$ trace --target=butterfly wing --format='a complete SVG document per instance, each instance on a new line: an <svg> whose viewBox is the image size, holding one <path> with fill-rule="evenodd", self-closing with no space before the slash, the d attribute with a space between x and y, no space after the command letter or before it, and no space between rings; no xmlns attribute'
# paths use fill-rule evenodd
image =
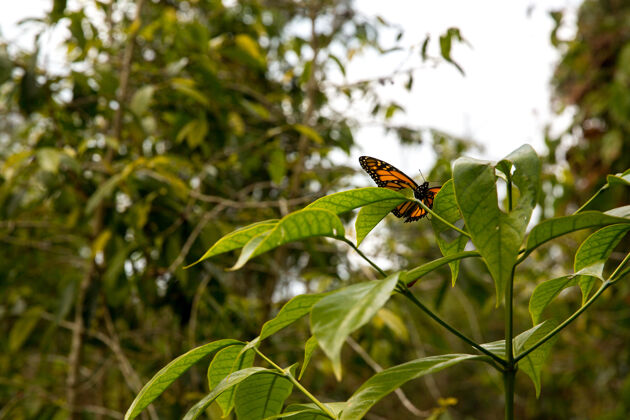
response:
<svg viewBox="0 0 630 420"><path fill-rule="evenodd" d="M394 166L376 158L365 156L360 156L359 161L363 169L368 173L378 186L398 191L404 188L410 188L415 191L418 187L416 182Z"/></svg>

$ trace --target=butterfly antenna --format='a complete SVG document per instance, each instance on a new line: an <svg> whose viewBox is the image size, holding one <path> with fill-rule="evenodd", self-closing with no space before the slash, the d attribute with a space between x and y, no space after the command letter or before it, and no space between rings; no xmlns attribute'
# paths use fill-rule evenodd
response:
<svg viewBox="0 0 630 420"><path fill-rule="evenodd" d="M420 168L419 171L422 177L424 182L426 182L426 180Z"/></svg>

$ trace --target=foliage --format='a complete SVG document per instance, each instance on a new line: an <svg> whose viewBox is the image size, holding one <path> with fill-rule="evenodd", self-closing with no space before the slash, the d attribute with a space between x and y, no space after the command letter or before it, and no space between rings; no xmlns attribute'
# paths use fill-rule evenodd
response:
<svg viewBox="0 0 630 420"><path fill-rule="evenodd" d="M392 117L401 107L381 101L375 91L385 77L352 85L345 80L345 68L353 57L370 50L385 54L399 45L381 46L378 32L392 29L384 20L358 15L350 1L169 1L123 0L70 2L54 0L46 17L23 22L38 34L31 51L0 41L0 242L0 335L0 415L15 418L77 418L104 415L119 418L155 368L203 341L228 335L248 337L294 293L297 278L306 290L317 291L341 280L337 268L346 260L334 245L293 244L260 256L261 264L249 264L236 273L221 270L229 260L224 254L184 271L181 267L202 258L204 246L243 226L265 218L270 222L252 229L258 234L301 205L344 185L352 170L331 161L332 152L348 153L354 145L352 130L357 124L337 109L336 101L343 96L348 107L359 101L372 104L376 123ZM195 367L187 372L187 385L172 384L169 401L148 408L150 417L179 418L197 392L205 391L205 373ZM280 355L286 343L303 341L304 336L271 339L270 344ZM220 246L238 246L254 231L244 230ZM396 127L400 138L416 141L411 127ZM326 210L310 210L303 214L331 219ZM454 140L442 137L443 147L459 148ZM51 51L48 39L64 39Z"/></svg>
<svg viewBox="0 0 630 420"><path fill-rule="evenodd" d="M325 297L303 295L293 299L310 303L299 306L290 301L272 322L287 327L298 319L287 307L298 306L302 316L310 313L311 334L331 361L336 378L341 379L341 348L353 332L367 324L391 297L393 292L405 298L448 331L478 352L471 354L449 354L425 357L387 368L368 379L344 402L339 402L334 409L321 401L301 385L292 372L295 367L282 368L262 352L261 336L251 341L239 352L234 352L232 368L210 392L189 410L185 418L196 418L222 393L236 387L236 395L245 379L257 374L275 374L290 382L314 404L308 410L309 418L360 419L376 402L408 381L446 368L464 361L484 361L502 374L504 381L505 419L514 419L515 374L520 370L533 381L538 398L541 388L541 371L559 334L594 303L604 292L629 274L630 253L608 274L604 275L604 267L619 242L630 229L630 206L612 209L605 213L592 211L543 221L526 234L526 228L539 192L541 165L531 146L523 146L496 164L461 157L454 163L453 176L454 196L449 189L444 189L445 194L455 198L455 204L464 222L464 230L458 228L414 198L398 192L377 188L345 191L321 198L305 209L288 214L270 230L252 234L243 246L238 260L241 265L257 256L256 249L264 251L312 236L328 236L348 244L384 278L378 281L361 282L329 292ZM443 252L449 259L438 264L426 264L415 270L393 272L388 275L360 251L337 227L341 222L336 214L377 203L389 203L389 211L400 204L399 200L415 201L431 212L434 229L439 235L447 225L457 234L469 239L479 252ZM476 342L454 327L425 305L408 287L421 276L453 259L457 258L476 257L481 259L491 274L497 290L497 300L504 303L505 336L503 340L485 344ZM599 228L583 242L575 254L575 272L539 285L531 296L529 307L534 326L518 335L514 335L514 284L520 280L516 268L537 249L552 239L590 227ZM562 322L551 319L540 322L541 313L563 287L582 283L587 278L581 306ZM147 406L163 390L159 376L173 377L167 366L140 392L126 416L130 420L139 414L137 407ZM272 368L240 367L236 362L245 349L252 349ZM240 405L262 407L266 401L255 393L233 403L238 414ZM497 180L505 180L508 207L502 211L497 200ZM287 392L270 390L268 401L280 401L272 415L279 417ZM309 211L325 212L326 216L315 221ZM630 169L617 178L627 179ZM594 283L599 283L597 290L591 294ZM391 199L396 194L401 200Z"/></svg>

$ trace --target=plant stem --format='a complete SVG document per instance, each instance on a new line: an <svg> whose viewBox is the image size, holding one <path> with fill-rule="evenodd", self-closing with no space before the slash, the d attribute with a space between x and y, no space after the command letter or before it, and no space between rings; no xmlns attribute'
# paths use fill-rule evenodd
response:
<svg viewBox="0 0 630 420"><path fill-rule="evenodd" d="M602 285L590 299L579 309L572 315L562 323L546 335L541 339L534 345L526 350L515 358L514 361L516 363L528 355L550 339L567 326L573 321L593 303L612 283L609 279L602 284Z"/></svg>
<svg viewBox="0 0 630 420"><path fill-rule="evenodd" d="M331 412L329 408L322 403L305 388L301 385L297 379L287 370L283 369L268 358L257 348L253 347L256 353L279 372L283 376L289 380L313 402L319 408L328 416L332 419L336 419L336 416Z"/></svg>
<svg viewBox="0 0 630 420"><path fill-rule="evenodd" d="M350 245L364 260L365 260L376 270L384 277L387 277L387 274L377 265L373 262L361 251L358 248L353 242L348 239L344 237L341 236L336 238Z"/></svg>
<svg viewBox="0 0 630 420"><path fill-rule="evenodd" d="M413 303L435 321L450 332L477 350L482 353L490 357L502 367L506 366L506 361L478 344L442 319L417 299L404 283L400 283L399 286L398 292L409 299Z"/></svg>
<svg viewBox="0 0 630 420"><path fill-rule="evenodd" d="M623 273L618 277L617 277L623 267L630 259L630 251L616 268L612 274L610 275L609 280L612 283L616 282L619 278L622 278L624 274Z"/></svg>
<svg viewBox="0 0 630 420"><path fill-rule="evenodd" d="M600 193L609 188L609 184L607 183L601 187L592 197L577 210L572 214L575 214L580 213L585 208L594 200L598 197Z"/></svg>
<svg viewBox="0 0 630 420"><path fill-rule="evenodd" d="M510 369L508 370L504 370L503 374L504 382L505 408L505 420L514 420L514 405L515 383L515 379L516 369Z"/></svg>
<svg viewBox="0 0 630 420"><path fill-rule="evenodd" d="M452 229L456 231L469 238L471 238L471 235L467 232L458 228L452 224L447 221L436 213L434 212L420 200L413 200L417 203L427 212L433 216Z"/></svg>

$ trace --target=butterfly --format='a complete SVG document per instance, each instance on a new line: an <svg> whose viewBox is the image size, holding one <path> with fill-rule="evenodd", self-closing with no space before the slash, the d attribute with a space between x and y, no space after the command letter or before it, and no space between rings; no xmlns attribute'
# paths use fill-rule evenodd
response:
<svg viewBox="0 0 630 420"><path fill-rule="evenodd" d="M377 185L377 186L397 191L406 188L410 188L413 192L415 198L422 201L428 208L432 209L434 198L441 187L434 187L430 188L428 182L423 182L420 186L411 178L390 164L379 159L367 156L360 156L359 161L363 169L370 175ZM405 223L419 220L428 213L417 202L407 201L402 203L391 211L397 218L406 218Z"/></svg>

